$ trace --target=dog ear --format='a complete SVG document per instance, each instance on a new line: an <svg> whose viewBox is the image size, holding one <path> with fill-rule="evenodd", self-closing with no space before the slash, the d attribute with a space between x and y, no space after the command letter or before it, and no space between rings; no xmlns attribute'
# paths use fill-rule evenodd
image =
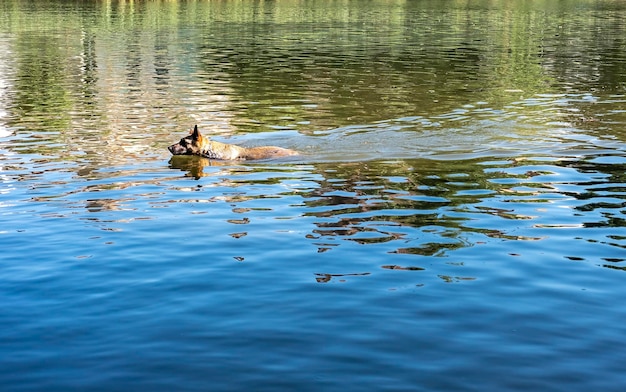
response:
<svg viewBox="0 0 626 392"><path fill-rule="evenodd" d="M195 125L192 134L192 138L195 140L199 139L201 136L197 125Z"/></svg>

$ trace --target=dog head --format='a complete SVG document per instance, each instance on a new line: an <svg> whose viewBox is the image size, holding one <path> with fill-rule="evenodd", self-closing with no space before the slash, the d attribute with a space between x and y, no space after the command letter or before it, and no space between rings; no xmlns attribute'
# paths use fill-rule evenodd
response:
<svg viewBox="0 0 626 392"><path fill-rule="evenodd" d="M168 150L174 155L200 155L203 143L203 137L200 133L196 124L194 128L189 136L182 138L179 142L168 147Z"/></svg>

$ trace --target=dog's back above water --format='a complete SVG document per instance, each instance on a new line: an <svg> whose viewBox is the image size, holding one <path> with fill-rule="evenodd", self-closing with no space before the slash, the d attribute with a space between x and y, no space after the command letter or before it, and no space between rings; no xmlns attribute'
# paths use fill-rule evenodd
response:
<svg viewBox="0 0 626 392"><path fill-rule="evenodd" d="M174 155L197 155L212 159L225 160L244 160L265 159L299 155L296 151L284 148L273 146L265 146L248 148L212 141L207 137L202 136L199 131L196 124L194 128L189 136L182 138L179 142L168 147L168 150Z"/></svg>

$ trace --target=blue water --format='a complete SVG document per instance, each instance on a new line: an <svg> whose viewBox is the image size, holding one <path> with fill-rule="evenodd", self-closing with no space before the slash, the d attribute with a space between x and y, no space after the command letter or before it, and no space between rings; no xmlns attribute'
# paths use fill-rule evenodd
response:
<svg viewBox="0 0 626 392"><path fill-rule="evenodd" d="M623 32L623 5L609 1L611 7L573 6L560 25L548 25L541 45L556 57L525 54L526 61L506 63L546 74L528 81L501 76L502 84L483 75L506 71L475 59L510 53L490 51L501 33L474 32L476 50L449 52L450 45L469 38L453 29L437 40L437 25L499 20L501 14L453 7L448 14L435 7L356 6L337 20L321 18L319 31L310 24L324 9L312 4L296 17L278 6L276 20L255 20L244 10L211 12L214 3L149 3L130 13L82 5L71 6L62 25L55 3L37 10L19 3L9 15L24 31L2 18L0 44L11 55L0 61L0 268L0 389L4 391L149 391L522 390L622 390L626 382L623 370L626 309L619 301L626 293L626 154L624 73L587 69L588 61L564 68L561 40L581 38L579 58L595 62L585 17L603 15L613 26L597 25L617 36ZM218 162L195 157L171 157L166 147L184 135L194 121L215 140L246 145L272 144L300 150L299 157L252 162ZM421 29L431 35L432 58L410 50ZM178 56L208 36L218 43L203 48L205 58ZM311 40L325 52L293 54L294 48ZM63 56L42 52L36 37L54 43ZM560 15L550 8L526 16L552 20ZM607 66L619 67L625 52L616 50ZM362 18L390 28L375 35ZM239 37L245 43L228 53L223 46ZM112 23L83 29L108 13ZM296 59L298 73L281 63L280 58ZM30 14L40 17L43 28L26 24ZM404 35L383 39L406 22ZM40 70L54 76L31 83ZM370 59L369 50L382 50L385 57ZM406 77L412 67L423 73L421 78ZM349 33L322 35L328 27ZM451 61L449 74L436 60ZM513 51L533 46L512 42ZM272 43L259 48L262 36ZM407 15L399 22L387 15Z"/></svg>
<svg viewBox="0 0 626 392"><path fill-rule="evenodd" d="M621 369L624 308L618 304L623 290L626 231L624 223L624 159L603 155L579 160L538 157L505 160L486 157L458 163L458 171L449 171L442 161L425 160L334 164L249 164L203 168L206 176L195 179L159 160L106 170L82 178L53 162L24 164L24 157L3 157L2 232L2 351L1 383L14 390L131 390L140 389L162 390L391 389L559 389L580 386L612 390L623 381Z"/></svg>

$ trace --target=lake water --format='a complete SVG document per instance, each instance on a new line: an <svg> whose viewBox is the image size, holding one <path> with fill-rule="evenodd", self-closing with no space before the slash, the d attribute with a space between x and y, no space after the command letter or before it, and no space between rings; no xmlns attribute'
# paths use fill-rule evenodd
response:
<svg viewBox="0 0 626 392"><path fill-rule="evenodd" d="M5 0L0 5L0 383L2 391L200 391L567 390L622 390L626 384L626 307L619 304L626 291L626 3L620 1L115 1L83 2ZM273 160L225 162L185 156L171 157L166 147L184 136L194 124L214 140L248 146L275 145L300 150L301 156Z"/></svg>

